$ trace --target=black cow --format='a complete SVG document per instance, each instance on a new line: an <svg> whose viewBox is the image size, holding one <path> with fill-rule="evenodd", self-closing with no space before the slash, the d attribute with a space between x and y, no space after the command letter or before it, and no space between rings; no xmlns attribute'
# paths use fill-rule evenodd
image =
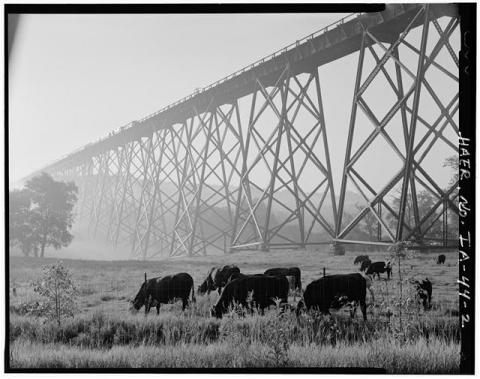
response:
<svg viewBox="0 0 480 379"><path fill-rule="evenodd" d="M422 302L424 309L427 310L431 308L432 288L432 284L427 277L426 279L421 282L417 281L415 281L415 283L417 294L419 298Z"/></svg>
<svg viewBox="0 0 480 379"><path fill-rule="evenodd" d="M368 255L360 255L356 257L354 261L354 265L361 264L365 261L370 260Z"/></svg>
<svg viewBox="0 0 480 379"><path fill-rule="evenodd" d="M149 279L144 282L132 303L134 309L138 311L141 307L145 305L145 313L147 314L153 304L157 309L157 314L159 314L160 304L166 304L173 300L180 299L182 300L182 309L184 310L188 303L188 298L191 291L192 299L191 297L192 302L195 302L193 278L187 273L181 273L173 275Z"/></svg>
<svg viewBox="0 0 480 379"><path fill-rule="evenodd" d="M370 259L367 259L361 262L360 271L363 272L369 267L371 263L372 263Z"/></svg>
<svg viewBox="0 0 480 379"><path fill-rule="evenodd" d="M437 264L444 264L446 259L446 256L444 254L440 254L437 258Z"/></svg>
<svg viewBox="0 0 480 379"><path fill-rule="evenodd" d="M238 272L234 272L228 277L227 282L227 284L232 281L239 278L243 278L248 276L248 275Z"/></svg>
<svg viewBox="0 0 480 379"><path fill-rule="evenodd" d="M235 279L226 285L220 297L215 305L211 308L211 315L220 319L223 314L227 312L229 307L236 302L248 308L247 298L250 292L252 293L252 301L256 306L262 310L270 305L275 305L274 298L279 298L281 303L288 303L288 291L289 287L288 282L285 276L273 276L259 274L255 275L248 275L242 278Z"/></svg>
<svg viewBox="0 0 480 379"><path fill-rule="evenodd" d="M392 270L390 261L386 263L384 261L380 261L378 262L374 262L369 265L366 270L366 275L375 276L376 273L378 277L378 279L380 279L380 273L387 273L387 278L390 279L391 274Z"/></svg>
<svg viewBox="0 0 480 379"><path fill-rule="evenodd" d="M295 290L296 286L296 280L294 276L286 276L286 278L289 284L289 290L293 292L294 292L294 300L295 302L296 296ZM241 273L234 273L228 278L227 283L228 283L236 279L241 278L247 277L248 275ZM257 275L265 275L263 274L254 274ZM275 276L282 276L280 275L272 275Z"/></svg>
<svg viewBox="0 0 480 379"><path fill-rule="evenodd" d="M303 295L303 300L300 301L297 307L297 316L303 307L306 307L307 311L311 309L317 309L324 313L329 314L329 308L338 308L342 306L347 302L354 302L355 304L350 316L354 317L359 302L364 320L366 320L366 300L367 279L357 272L351 274L344 274L330 275L323 277L308 284Z"/></svg>
<svg viewBox="0 0 480 379"><path fill-rule="evenodd" d="M299 268L297 267L293 267L289 268L275 268L267 269L264 273L265 275L282 276L291 276L295 278L294 285L294 289L301 290L302 286L301 285L301 272Z"/></svg>
<svg viewBox="0 0 480 379"><path fill-rule="evenodd" d="M228 265L221 267L215 267L211 269L208 273L206 278L203 283L199 286L198 291L199 294L202 295L218 289L218 293L220 294L222 289L227 283L230 276L235 273L240 273L240 269L234 265Z"/></svg>

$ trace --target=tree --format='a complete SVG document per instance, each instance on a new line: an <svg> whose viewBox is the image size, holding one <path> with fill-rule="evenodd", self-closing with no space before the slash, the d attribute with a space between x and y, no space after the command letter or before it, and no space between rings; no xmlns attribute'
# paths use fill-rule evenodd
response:
<svg viewBox="0 0 480 379"><path fill-rule="evenodd" d="M349 238L356 240L368 240L368 233L364 231L363 219L348 233ZM349 212L345 210L342 217L342 228L346 228L363 208L357 204L355 205L357 212L354 214ZM374 217L369 211L366 217Z"/></svg>
<svg viewBox="0 0 480 379"><path fill-rule="evenodd" d="M19 246L24 255L28 256L32 250L36 239L34 233L31 220L31 196L29 191L25 189L20 190L14 190L9 192L9 240L10 246Z"/></svg>
<svg viewBox="0 0 480 379"><path fill-rule="evenodd" d="M25 186L30 196L31 201L30 216L29 221L33 231L34 244L33 249L40 249L40 256L44 257L45 249L48 245L58 249L61 247L66 247L72 241L73 237L70 232L73 222L73 208L77 200L77 194L78 190L76 186L73 182L67 182L55 181L50 175L43 173L27 181Z"/></svg>
<svg viewBox="0 0 480 379"><path fill-rule="evenodd" d="M449 186L451 186L455 184L459 179L459 157L458 155L454 155L445 159L443 166L445 167L449 167L453 170L453 174L452 177L449 182Z"/></svg>
<svg viewBox="0 0 480 379"><path fill-rule="evenodd" d="M452 168L452 176L449 182L449 188L459 182L459 155L454 155L447 158L444 162L443 166ZM448 234L449 238L454 239L458 239L459 229L459 220L458 213L452 210L448 211ZM458 211L458 185L453 193L454 197L452 199L453 203L457 206Z"/></svg>
<svg viewBox="0 0 480 379"><path fill-rule="evenodd" d="M70 271L64 267L61 261L60 261L51 266L42 266L43 273L42 278L33 284L34 292L42 296L44 300L38 304L37 313L49 318L55 319L60 327L63 318L68 317L73 317L77 308L76 300L78 293L72 279Z"/></svg>
<svg viewBox="0 0 480 379"><path fill-rule="evenodd" d="M373 241L377 239L378 221L374 214L369 210L361 220L359 224L359 230L367 236L369 241ZM358 203L355 205L357 212L361 212L364 208L363 206Z"/></svg>
<svg viewBox="0 0 480 379"><path fill-rule="evenodd" d="M438 199L427 190L417 192L417 201L419 217L421 219L432 209ZM428 235L431 237L441 237L442 233L442 222L441 218L434 221L434 219L438 216L438 212L441 212L441 207L424 222L423 226L427 227L433 224L428 231ZM410 226L414 226L415 224L413 204L410 193L407 197L405 208L405 223ZM392 207L397 213L400 206L401 191L398 191L395 197L393 198ZM389 225L392 230L395 230L398 221L390 212L387 217L389 222ZM416 242L421 243L424 241L417 231L412 235Z"/></svg>

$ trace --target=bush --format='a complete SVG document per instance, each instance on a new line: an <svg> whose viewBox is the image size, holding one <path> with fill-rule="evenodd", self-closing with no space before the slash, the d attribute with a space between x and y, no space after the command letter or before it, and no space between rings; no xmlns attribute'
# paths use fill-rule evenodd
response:
<svg viewBox="0 0 480 379"><path fill-rule="evenodd" d="M34 288L34 292L39 294L43 299L38 302L36 309L37 314L44 317L53 319L61 326L62 319L66 317L73 317L77 309L77 300L78 292L73 283L70 271L59 261L51 266L42 266L43 275L41 279L32 284Z"/></svg>

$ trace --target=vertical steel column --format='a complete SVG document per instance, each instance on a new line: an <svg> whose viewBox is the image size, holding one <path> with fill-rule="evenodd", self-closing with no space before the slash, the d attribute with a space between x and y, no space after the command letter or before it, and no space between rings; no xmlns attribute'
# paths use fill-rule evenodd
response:
<svg viewBox="0 0 480 379"><path fill-rule="evenodd" d="M143 162L142 180L141 178L142 183L140 192L140 196L138 204L138 209L136 213L134 231L133 235L132 242L131 252L134 253L136 249L137 238L140 238L141 230L140 219L142 211L143 203L146 189L145 188L148 184L148 171L150 167L150 160L152 155L153 145L153 141L154 133L148 137L148 148L146 153L147 155L146 162L144 157ZM146 255L142 255L142 259L145 260L146 259ZM143 142L142 144L142 150L143 148Z"/></svg>
<svg viewBox="0 0 480 379"><path fill-rule="evenodd" d="M382 225L380 221L377 221L377 240L380 241L382 240ZM381 219L382 215L382 203L380 202L379 201L377 206L378 208L378 213Z"/></svg>
<svg viewBox="0 0 480 379"><path fill-rule="evenodd" d="M240 182L236 205L236 209L234 218L234 222L230 246L232 246L236 243L238 223L242 209L242 196L244 189L244 182L245 184L245 195L251 204L252 199L250 191L250 187L248 177L248 165L247 163L251 137L252 134L250 130L253 124L257 94L258 91L254 91L252 97L249 119L247 127L246 140L244 144L242 134L240 140L241 141L242 167L240 177ZM240 120L240 116L237 110L237 119ZM241 133L241 126L238 131ZM238 111L238 100L237 103L236 101Z"/></svg>
<svg viewBox="0 0 480 379"><path fill-rule="evenodd" d="M344 205L347 181L347 172L349 163L351 158L351 154L357 108L357 96L360 86L364 61L366 36L365 32L363 32L359 53L353 99L352 100L351 114L349 126L343 171L342 176L341 187L338 208L338 213L336 229L336 237L339 238L342 228L342 219L344 211Z"/></svg>
<svg viewBox="0 0 480 379"><path fill-rule="evenodd" d="M225 193L224 196L229 217L229 224L226 232L224 228L223 236L224 242L224 253L227 253L227 237L231 230L233 224L232 205L232 197L230 190L231 179L235 171L235 163L239 156L238 152L235 162L232 163L228 154L230 152L225 152L223 146L227 130L234 127L230 124L230 119L227 120L219 107L215 115L215 125L217 148L220 154L220 162L222 174L221 178L222 180L222 185ZM218 122L217 115L218 113L225 123L225 131L223 137L220 134L220 125ZM231 166L231 173L227 179L227 172L226 165L227 161ZM235 103L230 111L230 115L237 109ZM234 145L238 146L239 142ZM238 135L236 135L236 136L238 140Z"/></svg>
<svg viewBox="0 0 480 379"><path fill-rule="evenodd" d="M105 181L105 171L106 169L105 154L100 154L97 159L98 164L97 177L95 188L95 198L93 199L91 211L90 216L90 220L88 228L90 232L93 226L93 235L95 238L96 232L96 228L98 221L99 216L98 211L101 206L101 202L103 201L103 192ZM101 183L100 188L99 187L99 183ZM99 189L98 193L97 189Z"/></svg>
<svg viewBox="0 0 480 379"><path fill-rule="evenodd" d="M421 88L424 75L424 68L429 22L429 4L424 5L424 19L420 51L420 55L417 68L417 73L416 77L411 119L404 171L404 176L402 186L396 235L396 240L401 241L403 237L403 226L405 215L405 210L408 192L408 186L413 168L414 153L413 153L418 112ZM412 193L411 195L416 198L416 193Z"/></svg>
<svg viewBox="0 0 480 379"><path fill-rule="evenodd" d="M190 241L188 248L188 255L191 256L193 255L193 251L196 235L197 225L199 217L201 210L202 191L205 178L205 170L206 172L208 154L210 141L212 137L212 129L213 117L210 117L210 121L208 127L203 122L197 112L197 117L200 119L201 127L204 131L207 127L207 138L202 161L200 178L199 179L199 183L196 195L196 201L194 211Z"/></svg>
<svg viewBox="0 0 480 379"><path fill-rule="evenodd" d="M98 198L98 202L97 204L95 216L95 224L93 234L95 238L98 228L99 222L102 216L102 208L105 201L105 195L107 183L109 179L109 163L110 157L108 151L107 153L102 154L104 158L103 162L102 179L102 184Z"/></svg>
<svg viewBox="0 0 480 379"><path fill-rule="evenodd" d="M398 49L398 45L393 51L393 56L394 60L398 91L397 89L397 100L400 101L404 98L405 94L404 93L402 75L400 63L400 57ZM413 174L410 178L410 182L411 194L415 194L414 196L412 195L412 203L413 207L415 224L414 231L419 235L421 235L420 226L420 222L418 205L416 193L415 179ZM408 139L409 134L407 118L406 113L406 102L402 102L401 108L400 108L405 146L405 152L408 148Z"/></svg>
<svg viewBox="0 0 480 379"><path fill-rule="evenodd" d="M314 71L315 83L317 92L318 104L320 115L321 128L323 128L323 147L325 152L325 156L327 168L327 172L326 172L330 194L333 210L334 225L336 226L338 222L338 216L339 218L334 188L332 171L331 166L329 149L327 135L326 123L325 123L322 97L319 77L317 68Z"/></svg>
<svg viewBox="0 0 480 379"><path fill-rule="evenodd" d="M278 168L280 149L281 143L282 141L283 129L285 125L287 116L286 112L288 92L290 77L288 72L283 83L280 83L281 87L280 88L282 101L281 116L279 119L278 132L274 156L274 160L269 188L268 200L264 228L264 238L262 248L263 251L269 251L270 235L271 231L269 229L275 183L278 173Z"/></svg>
<svg viewBox="0 0 480 379"><path fill-rule="evenodd" d="M189 133L189 129L193 129L193 118L190 126L190 128L185 120L183 127L184 128L187 140L185 147L186 151L185 152L184 164L183 169L181 175L177 168L177 174L179 182L178 193L178 199L176 209L176 213L174 227L172 234L171 247L170 252L170 256L172 256L175 250L175 244L177 231L176 230L178 224L180 220L179 219L181 207L182 203L185 211L183 212L188 213L188 209L186 209L186 203L184 193L184 187L187 176L188 166L189 161L187 148L188 149L190 145L190 140L191 130ZM182 242L181 238L179 236L180 242Z"/></svg>
<svg viewBox="0 0 480 379"><path fill-rule="evenodd" d="M114 215L117 205L117 200L120 182L121 182L121 172L125 159L124 148L116 147L114 151L117 159L117 169L114 189L113 191L113 195L111 207L109 214L109 218L107 233L106 232L107 239L111 239L112 232L112 228L114 224Z"/></svg>
<svg viewBox="0 0 480 379"><path fill-rule="evenodd" d="M146 257L148 253L150 238L151 230L154 223L153 221L157 197L157 193L159 192L159 179L162 168L163 159L165 146L165 130L157 132L157 136L162 134L161 141L161 147L159 153L160 155L158 161L153 163L154 167L154 174L153 193L150 202L150 207L148 216L147 221L146 230L143 238L144 242L141 248L141 252L142 256Z"/></svg>
<svg viewBox="0 0 480 379"><path fill-rule="evenodd" d="M442 237L442 243L445 248L448 244L448 204L447 199L443 199L443 218Z"/></svg>
<svg viewBox="0 0 480 379"><path fill-rule="evenodd" d="M290 165L291 175L293 182L293 191L295 195L296 212L298 218L300 237L300 247L304 249L306 240L305 228L304 205L300 197L298 179L297 175L297 171L295 167L294 156L294 151L292 147L292 138L291 127L290 122L285 122L285 126L287 143L289 154L288 160L290 161ZM282 103L282 114L283 112L287 113L283 106ZM288 114L285 114L285 118L287 118Z"/></svg>
<svg viewBox="0 0 480 379"><path fill-rule="evenodd" d="M86 204L88 200L88 195L92 186L88 185L92 181L93 173L93 162L90 157L82 166L82 174L84 178L84 184L83 188L79 215L79 221L85 223L86 220L85 211Z"/></svg>
<svg viewBox="0 0 480 379"><path fill-rule="evenodd" d="M117 218L118 216L118 220L116 226L115 233L113 238L114 247L117 247L119 237L123 214L123 212L125 205L127 189L128 181L129 183L131 173L130 172L130 167L131 165L134 147L133 141L131 144L127 143L124 146L124 150L126 155L126 165L124 173L124 178L121 192L119 208ZM126 152L129 151L129 153Z"/></svg>

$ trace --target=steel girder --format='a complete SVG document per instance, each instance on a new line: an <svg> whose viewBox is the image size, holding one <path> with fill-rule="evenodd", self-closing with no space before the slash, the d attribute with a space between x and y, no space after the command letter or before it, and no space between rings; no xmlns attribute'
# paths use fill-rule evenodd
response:
<svg viewBox="0 0 480 379"><path fill-rule="evenodd" d="M198 113L183 122L152 130L152 134L91 157L88 161L54 174L66 180L75 180L80 189L80 198L76 209L78 224L85 226L93 237L109 239L113 244L129 247L133 257L147 259L159 254L173 256L183 254L193 255L206 254L208 248L225 252L251 247L267 249L271 246L305 246L311 244L326 243L335 236L336 208L318 71L292 75L288 63L274 86L265 87L259 79L255 90L250 96ZM311 189L305 187L312 175L317 179ZM331 204L325 206L327 196Z"/></svg>
<svg viewBox="0 0 480 379"><path fill-rule="evenodd" d="M236 211L230 249L237 249L258 246L265 250L272 246L290 246L304 247L310 244L321 243L333 236L336 217L336 206L318 73L316 69L300 78L291 74L288 65L278 79L276 85L269 90L257 79L257 89L252 98L246 137L242 147L244 154L241 172ZM273 120L269 124L274 127L267 132L257 125L267 109L272 111ZM306 193L307 176L315 177L315 185ZM330 194L330 214L325 215L324 200ZM315 238L312 232L322 230L329 238ZM309 116L309 121L298 116L302 113ZM295 232L289 231L287 227L295 224ZM264 181L257 180L263 174Z"/></svg>
<svg viewBox="0 0 480 379"><path fill-rule="evenodd" d="M132 257L147 259L157 256L203 255L212 250L226 252L242 249L268 249L272 247L301 247L333 241L352 241L349 234L371 214L377 219L376 239L382 243L424 238L441 217L443 243L448 240L448 209L456 213L457 182L444 189L422 165L432 148L441 142L456 154L457 145L443 134L449 127L458 135L458 90L447 100L433 89L427 74L434 68L448 79L458 83L458 60L449 41L459 22L454 17L443 27L426 5L399 35L387 35L365 27L361 42L338 207L335 196L318 67L310 67L299 74L287 60L282 72L267 85L257 76L252 94L224 103L211 97L209 106L200 112L193 106L184 121L162 119L162 125L151 125L151 132L91 156L87 159L52 173L66 180L75 180L81 191L76 208L77 222L92 235L130 249ZM402 164L396 172L381 172L382 176L392 175L381 189L376 189L363 174L358 163L366 153L372 150L378 137L382 138ZM374 102L365 95L381 75L384 79L384 89L392 91L396 100L383 116L376 111ZM345 204L350 184L362 195L366 205L346 223ZM422 101L425 93L429 94L440 113L433 121L423 114ZM356 116L361 112L373 127L373 131L356 145L357 131L366 127ZM456 72L442 66L434 59L442 51L447 52L457 67ZM418 205L418 186L436 199L426 210ZM418 57L416 68L408 67L401 48ZM414 41L407 40L413 24L421 37ZM402 134L400 143L391 136L392 125ZM434 30L437 40L431 49L426 48ZM364 63L368 56L375 63L370 72ZM392 192L399 190L398 204L392 203Z"/></svg>
<svg viewBox="0 0 480 379"><path fill-rule="evenodd" d="M404 30L395 36L377 36L373 30L364 30L359 56L339 202L339 214L336 227L336 241L355 242L349 236L354 228L359 226L370 213L378 222L377 240L391 243L406 240L422 243L435 223L443 216L441 241L446 245L448 241L448 209L457 216L458 181L442 187L433 177L432 172L424 167L423 163L435 146L440 144L453 155L458 155L458 144L444 135L448 131L458 136L458 113L459 104L458 81L458 58L450 42L453 33L459 26L459 19L451 17L445 27L441 26L428 3L422 7ZM373 143L381 137L389 147L391 153L400 159L401 163L399 170L382 171L382 175L390 174L390 178L380 190L373 189L365 175L356 166L365 154L374 149ZM385 112L375 111L365 95L372 83L382 78L383 91L393 91L395 98L394 104ZM345 223L345 202L349 183L365 198L365 204L353 218ZM418 206L419 186L435 200L427 208ZM454 70L447 68L434 60L442 52L450 57ZM402 59L401 51L415 55L417 64L415 69L405 63L412 58ZM356 137L355 133L369 123L373 129L366 138ZM451 82L449 90L435 90L433 84L439 81ZM421 20L421 27L415 28L417 35L414 42L407 40L413 34L411 26ZM363 66L368 53L375 66L369 71ZM398 142L393 140L394 129L402 135ZM359 120L359 111L368 121ZM429 74L435 75L435 80L429 79ZM409 85L405 88L406 79L410 79ZM356 141L357 149L351 148ZM417 133L421 126L423 133ZM436 167L441 168L442 161Z"/></svg>

